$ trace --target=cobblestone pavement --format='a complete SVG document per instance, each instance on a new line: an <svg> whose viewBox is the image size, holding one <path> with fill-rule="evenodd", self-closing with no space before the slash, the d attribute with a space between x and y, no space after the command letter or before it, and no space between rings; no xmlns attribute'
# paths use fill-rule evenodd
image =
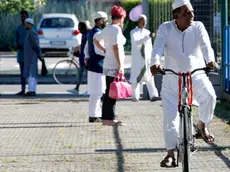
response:
<svg viewBox="0 0 230 172"><path fill-rule="evenodd" d="M152 103L147 101L141 101L138 103L133 103L128 100L118 102L117 107L118 118L128 125L127 126L113 127L103 126L99 123L92 124L88 123L87 112L87 98L55 99L0 99L0 135L1 139L0 144L0 172L89 172L93 171L98 172L149 172L147 171L158 172L162 171L169 172L182 172L181 167L170 169L160 168L159 163L164 157L166 153L164 146L162 128L162 116L161 102ZM192 156L191 161L192 171L197 172L230 172L230 126L216 117L210 127L215 135L216 142L212 145L208 145L201 140L197 140L198 151Z"/></svg>

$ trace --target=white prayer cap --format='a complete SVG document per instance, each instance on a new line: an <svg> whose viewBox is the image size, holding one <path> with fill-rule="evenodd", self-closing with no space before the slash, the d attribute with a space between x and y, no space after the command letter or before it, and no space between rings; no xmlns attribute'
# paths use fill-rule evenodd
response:
<svg viewBox="0 0 230 172"><path fill-rule="evenodd" d="M32 18L27 18L25 21L25 22L30 24L33 25L34 25L34 22Z"/></svg>
<svg viewBox="0 0 230 172"><path fill-rule="evenodd" d="M96 19L103 18L107 19L108 17L106 13L102 11L97 11L99 12L96 12L94 19L95 20Z"/></svg>
<svg viewBox="0 0 230 172"><path fill-rule="evenodd" d="M192 6L190 2L190 0L175 0L172 5L173 10L183 6L186 5L191 5Z"/></svg>
<svg viewBox="0 0 230 172"><path fill-rule="evenodd" d="M147 19L146 15L142 14L138 16L137 21L141 19L142 17L146 22L147 20Z"/></svg>

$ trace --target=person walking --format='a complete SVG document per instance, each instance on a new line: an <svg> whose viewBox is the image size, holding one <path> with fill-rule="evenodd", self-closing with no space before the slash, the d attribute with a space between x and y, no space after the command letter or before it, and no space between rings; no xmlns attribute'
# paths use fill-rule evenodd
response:
<svg viewBox="0 0 230 172"><path fill-rule="evenodd" d="M38 58L41 58L42 54L41 55L41 50L39 46L39 40L37 32L32 28L34 24L34 22L32 18L27 18L25 21L25 27L28 31L27 36L26 36L23 48L24 48L24 70L23 72L24 78L28 78L28 87L29 91L24 95L27 96L35 96L36 94L37 81L38 69Z"/></svg>
<svg viewBox="0 0 230 172"><path fill-rule="evenodd" d="M17 61L19 65L20 69L20 73L21 87L21 91L17 93L15 94L20 96L25 94L26 84L26 79L23 74L24 68L24 45L25 39L27 35L27 31L25 27L25 21L28 17L28 12L26 11L21 11L20 14L21 20L21 24L17 27L16 31L16 35L15 44L17 51Z"/></svg>
<svg viewBox="0 0 230 172"><path fill-rule="evenodd" d="M106 90L103 99L102 111L102 115L103 125L107 125L111 126L116 125L122 125L121 121L115 119L115 113L116 99L113 99L109 97L110 84L114 81L115 76L119 73L119 74L123 74L124 72L124 58L125 60L124 44L126 43L126 39L123 34L122 31L121 27L123 24L124 20L126 16L126 12L122 7L118 6L113 6L111 9L111 13L112 23L108 25L103 29L101 33L96 35L94 41L96 45L101 51L105 52L105 58L103 66L103 71L106 77ZM100 44L100 41L104 41L104 45Z"/></svg>
<svg viewBox="0 0 230 172"><path fill-rule="evenodd" d="M85 56L84 52L85 46L87 42L87 38L90 30L91 28L88 22L87 21L85 22L79 22L78 27L79 30L82 35L81 43L79 51L79 57L80 67L78 75L79 77L78 76L78 81L76 87L72 89L67 90L68 92L79 95L79 91L80 85L82 82L83 77L86 70L85 69Z"/></svg>
<svg viewBox="0 0 230 172"><path fill-rule="evenodd" d="M155 85L154 78L151 73L150 70L150 66L152 47L152 33L148 30L145 27L147 23L147 17L142 14L138 17L137 22L137 27L132 30L131 30L130 34L131 38L131 50L132 60L131 71L130 82L132 85L132 94L133 96L132 101L135 102L139 101L140 95L140 84L144 83L145 82L147 86L151 102L152 101L160 100L159 99L158 91Z"/></svg>
<svg viewBox="0 0 230 172"><path fill-rule="evenodd" d="M162 70L160 58L164 53L164 66L177 72L187 72L199 68L205 67L203 63L204 59L205 59L207 66L211 69L216 69L214 54L214 52L211 46L210 39L206 30L202 22L194 21L194 10L189 0L175 0L172 5L173 9L173 16L174 20L162 23L159 27L155 41L152 56L152 62L151 71L153 75L156 75L159 70ZM178 77L173 75L164 75L161 94L162 98L162 106L164 114L164 137L167 150L167 156L160 162L161 167L176 167L176 161L174 153L177 144L179 127L178 98ZM199 105L198 109L199 115L199 120L195 128L198 134L200 134L204 141L208 143L214 143L214 138L208 128L208 126L212 120L216 103L216 94L211 82L205 73L198 73L193 75L192 82L193 95Z"/></svg>
<svg viewBox="0 0 230 172"><path fill-rule="evenodd" d="M89 122L101 122L101 114L102 116L101 107L101 98L105 91L105 78L103 74L103 70L104 52L97 48L94 43L94 37L101 32L101 31L106 25L108 18L107 14L106 13L102 11L97 11L94 18L95 25L89 33L88 36L87 42L85 48L85 61L87 61L88 71L88 75L87 80L88 84L89 102L88 108Z"/></svg>

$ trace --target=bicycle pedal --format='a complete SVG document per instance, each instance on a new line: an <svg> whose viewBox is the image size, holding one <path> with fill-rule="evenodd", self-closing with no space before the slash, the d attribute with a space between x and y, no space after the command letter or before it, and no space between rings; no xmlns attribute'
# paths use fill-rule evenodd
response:
<svg viewBox="0 0 230 172"><path fill-rule="evenodd" d="M194 146L192 146L191 148L190 146L190 151L193 152L194 152L198 149Z"/></svg>
<svg viewBox="0 0 230 172"><path fill-rule="evenodd" d="M197 133L193 136L197 139L202 139L201 135L198 133Z"/></svg>

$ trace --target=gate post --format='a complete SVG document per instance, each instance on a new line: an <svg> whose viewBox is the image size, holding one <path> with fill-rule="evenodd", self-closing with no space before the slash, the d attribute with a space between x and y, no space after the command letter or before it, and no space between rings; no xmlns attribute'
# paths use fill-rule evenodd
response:
<svg viewBox="0 0 230 172"><path fill-rule="evenodd" d="M225 30L225 26L228 25L228 0L221 0L221 30L222 44L222 48L221 53L222 57L221 62L222 60L221 68L222 72L221 73L221 91L224 92L225 90L225 66L226 68L225 61L226 56L225 49L226 43L225 43L227 38L225 38L225 33L224 35Z"/></svg>
<svg viewBox="0 0 230 172"><path fill-rule="evenodd" d="M143 10L143 14L146 15L147 19L147 23L146 28L149 29L149 0L142 0ZM143 85L143 98L144 100L148 100L149 98L148 90L146 85L147 84Z"/></svg>
<svg viewBox="0 0 230 172"><path fill-rule="evenodd" d="M146 28L149 29L149 0L142 0L143 10L143 14L146 15L147 19L147 23Z"/></svg>

